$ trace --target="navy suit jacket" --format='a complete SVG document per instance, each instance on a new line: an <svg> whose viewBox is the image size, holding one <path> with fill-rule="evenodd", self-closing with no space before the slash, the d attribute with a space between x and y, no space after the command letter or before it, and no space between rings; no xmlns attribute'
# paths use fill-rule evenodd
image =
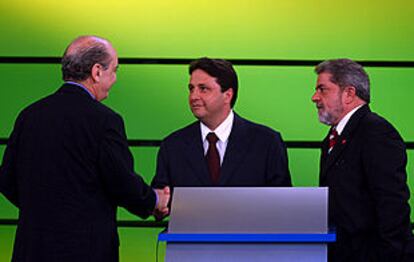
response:
<svg viewBox="0 0 414 262"><path fill-rule="evenodd" d="M221 168L221 175L217 186L291 186L291 182L288 164L286 149L279 133L267 127L253 123L240 117L235 113L232 128ZM156 174L151 184L156 187L161 187L168 185L172 187L179 186L214 186L210 177L201 139L200 123L197 121L184 128L173 133L163 140L158 153L158 157Z"/></svg>
<svg viewBox="0 0 414 262"><path fill-rule="evenodd" d="M65 84L55 93L31 105L20 113L9 141L0 170L0 191L14 204L19 208L19 216L12 261L118 261L118 249L119 243L116 224L116 206L122 206L135 214L145 217L151 213L155 205L156 197L152 189L146 185L142 179L133 172L133 159L128 147L122 118L106 106L95 100L82 88L74 85Z"/></svg>
<svg viewBox="0 0 414 262"><path fill-rule="evenodd" d="M329 145L327 136L323 142L320 170L320 186L329 186L329 222L337 228L337 242L329 246L329 261L398 261L402 259L407 240L411 237L410 218L410 208L408 204L409 192L407 185L406 165L407 160L405 144L395 128L383 118L370 111L368 105L364 105L351 116L336 144L330 154L327 153Z"/></svg>

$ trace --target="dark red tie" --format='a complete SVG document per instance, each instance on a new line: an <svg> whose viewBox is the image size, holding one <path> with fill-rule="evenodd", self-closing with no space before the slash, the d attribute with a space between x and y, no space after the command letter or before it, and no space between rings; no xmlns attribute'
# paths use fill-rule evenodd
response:
<svg viewBox="0 0 414 262"><path fill-rule="evenodd" d="M207 159L209 171L211 178L214 184L218 184L219 179L220 175L220 159L219 154L216 147L216 143L218 140L218 138L215 133L210 133L207 135L207 139L209 143L209 145L206 157Z"/></svg>
<svg viewBox="0 0 414 262"><path fill-rule="evenodd" d="M338 132L337 132L335 127L334 126L331 130L330 134L329 135L329 148L328 153L330 153L337 142L338 136Z"/></svg>

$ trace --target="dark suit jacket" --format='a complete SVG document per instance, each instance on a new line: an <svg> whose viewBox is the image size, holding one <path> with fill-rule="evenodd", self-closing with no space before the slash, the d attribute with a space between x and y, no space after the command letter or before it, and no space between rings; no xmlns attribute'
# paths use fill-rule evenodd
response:
<svg viewBox="0 0 414 262"><path fill-rule="evenodd" d="M117 261L119 244L116 226L116 206L123 206L133 213L144 217L148 216L155 206L156 196L152 189L145 184L142 179L133 172L133 160L128 147L122 118L106 106L92 99L86 91L77 86L65 84L56 93L33 104L20 113L9 141L0 171L0 191L14 204L19 208L19 218L12 261Z"/></svg>
<svg viewBox="0 0 414 262"><path fill-rule="evenodd" d="M267 127L255 124L242 118L235 114L234 121L221 168L221 173L218 186L291 186L291 181L288 166L287 155L285 146L279 134ZM208 170L207 163L205 159L201 136L200 125L198 121L184 128L173 133L164 139L159 150L158 157L156 174L152 182L153 186L162 187L166 185L174 186L213 186Z"/></svg>
<svg viewBox="0 0 414 262"><path fill-rule="evenodd" d="M343 131L331 153L327 155L328 145L328 136L323 143L320 170L320 185L329 187L329 221L337 228L337 242L329 247L329 261L399 261L404 251L405 241L410 235L410 208L408 204L409 192L407 185L406 165L407 161L405 146L402 139L395 128L383 118L371 112L368 106L364 105L353 114Z"/></svg>

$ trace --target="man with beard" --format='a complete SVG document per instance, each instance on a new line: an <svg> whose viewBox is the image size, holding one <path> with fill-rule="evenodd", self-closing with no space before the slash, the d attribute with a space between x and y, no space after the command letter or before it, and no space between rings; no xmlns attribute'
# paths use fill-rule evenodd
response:
<svg viewBox="0 0 414 262"><path fill-rule="evenodd" d="M360 65L348 59L326 60L317 66L315 71L318 75L316 87L312 100L316 105L320 122L331 126L329 133L323 142L320 166L320 185L329 187L329 223L336 228L337 236L337 241L329 246L328 256L330 261L399 261L403 258L408 239L411 238L409 196L406 169L407 159L405 145L397 130L382 117L372 112L369 107L370 97L370 87L368 75Z"/></svg>

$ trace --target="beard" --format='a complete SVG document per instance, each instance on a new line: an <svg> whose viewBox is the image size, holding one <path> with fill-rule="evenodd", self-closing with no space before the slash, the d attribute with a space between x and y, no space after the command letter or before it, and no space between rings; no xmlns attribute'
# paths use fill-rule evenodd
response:
<svg viewBox="0 0 414 262"><path fill-rule="evenodd" d="M319 121L322 123L330 126L338 123L340 119L339 118L342 114L344 111L343 106L339 98L335 101L334 105L331 110L327 110L323 105L320 109L319 107L318 115Z"/></svg>
<svg viewBox="0 0 414 262"><path fill-rule="evenodd" d="M334 122L335 118L332 114L326 111L324 111L320 113L319 112L318 117L320 122L327 125L331 126Z"/></svg>

